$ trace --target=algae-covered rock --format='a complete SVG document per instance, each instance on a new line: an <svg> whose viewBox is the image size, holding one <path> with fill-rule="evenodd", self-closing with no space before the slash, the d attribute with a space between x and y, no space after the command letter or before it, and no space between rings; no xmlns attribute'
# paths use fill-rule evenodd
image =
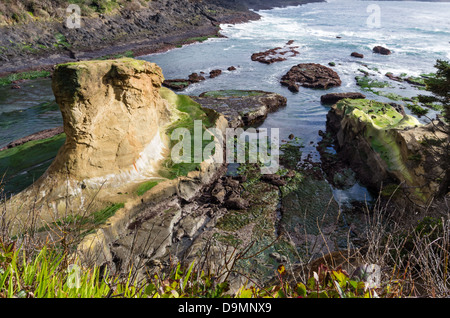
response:
<svg viewBox="0 0 450 318"><path fill-rule="evenodd" d="M432 166L426 163L426 150L423 143L427 138L436 138L436 132L431 133L428 127L422 125L415 117L405 114L391 105L370 100L359 100L343 99L333 106L327 116L327 129L335 135L339 153L342 158L351 164L352 168L356 171L360 180L374 190L380 191L384 185L393 183L398 185L402 188L412 201L423 204L432 197L438 187L437 183L426 178L426 174L431 174L431 170L441 168Z"/></svg>

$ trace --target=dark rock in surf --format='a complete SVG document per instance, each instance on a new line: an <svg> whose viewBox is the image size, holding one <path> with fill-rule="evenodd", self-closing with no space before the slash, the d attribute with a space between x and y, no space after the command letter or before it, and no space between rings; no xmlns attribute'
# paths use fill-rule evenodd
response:
<svg viewBox="0 0 450 318"><path fill-rule="evenodd" d="M333 87L339 86L342 84L341 80L339 76L336 72L329 68L325 66L319 64L313 63L302 63L304 64L299 64L291 68L281 79L281 84L288 87L292 91L297 91L298 85L309 88L323 89L327 89Z"/></svg>

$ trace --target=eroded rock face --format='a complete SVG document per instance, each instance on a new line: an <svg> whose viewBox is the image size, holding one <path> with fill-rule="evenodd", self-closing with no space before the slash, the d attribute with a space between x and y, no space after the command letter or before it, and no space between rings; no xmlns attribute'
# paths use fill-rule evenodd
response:
<svg viewBox="0 0 450 318"><path fill-rule="evenodd" d="M160 160L164 145L160 135L160 128L169 120L169 111L159 92L163 78L161 69L153 63L131 59L122 59L113 61L93 61L59 65L54 72L52 86L56 100L60 107L63 117L66 142L48 171L49 174L68 171L70 178L81 180L138 170L153 160Z"/></svg>
<svg viewBox="0 0 450 318"><path fill-rule="evenodd" d="M429 154L439 152L438 148L432 146L432 141L436 142L441 139L446 138L442 133L432 127L437 124L422 125L415 117L403 113L391 105L369 100L355 99L357 100L343 99L333 106L327 116L327 130L335 136L340 158L349 163L351 167L357 174L362 183L377 192L382 190L385 195L389 196L397 192L399 199L420 205L424 205L437 193L439 186L437 179L445 173L444 167L440 167L433 162L433 157Z"/></svg>
<svg viewBox="0 0 450 318"><path fill-rule="evenodd" d="M31 208L39 211L41 218L47 222L51 221L65 211L76 207L74 211L82 211L90 201L95 202L91 209L101 209L112 202L123 202L124 198L119 195L131 191L141 182L157 177L162 162L169 154L169 141L166 133L167 125L178 118L173 105L161 97L160 91L163 78L161 69L154 63L126 58L117 60L89 61L58 65L54 72L52 86L56 100L61 110L64 124L64 135L57 135L66 139L50 166L38 180L10 200L10 214L26 218Z"/></svg>
<svg viewBox="0 0 450 318"><path fill-rule="evenodd" d="M329 68L325 66L319 64L311 63L302 63L304 64L299 64L291 68L281 79L281 84L288 87L291 91L295 92L298 91L299 85L304 87L311 88L326 89L337 86L340 86L342 82L339 76L336 72Z"/></svg>

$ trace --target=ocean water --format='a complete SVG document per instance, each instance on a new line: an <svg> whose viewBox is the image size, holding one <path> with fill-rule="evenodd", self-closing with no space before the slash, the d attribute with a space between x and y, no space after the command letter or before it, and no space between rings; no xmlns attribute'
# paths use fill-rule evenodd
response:
<svg viewBox="0 0 450 318"><path fill-rule="evenodd" d="M182 94L197 95L205 91L224 89L254 89L275 92L286 96L288 100L287 106L268 116L262 127L280 129L281 140L292 134L302 138L305 146L304 155L310 154L314 160L320 160L316 147L321 138L318 131L325 131L326 115L330 107L320 104L320 96L326 93L360 91L372 99L387 102L393 101L363 90L356 85L355 76L362 75L359 69L369 70L372 78L388 82L392 87L384 89L406 97L416 96L424 92L408 84L391 81L384 75L389 71L397 75L404 73L414 76L435 71L433 67L437 59L450 59L450 3L395 1L328 0L328 2L307 4L302 6L259 11L262 16L260 20L238 25L222 25L222 34L227 38L214 38L199 44L188 45L164 53L145 56L139 58L159 64L166 79L185 78L191 73L216 69L224 70L222 75L190 86ZM43 102L50 102L54 100L49 80L28 81L21 90L12 90L7 87L0 88L0 148L11 141L37 131L61 125L62 121L58 111ZM304 88L298 93L293 93L279 83L281 77L293 66L299 63L318 63L326 65L330 62L336 62L334 69L341 77L342 86L324 91ZM254 53L284 45L288 40L294 40L300 54L285 61L267 65L251 61L250 57ZM364 188L358 185L347 191L334 191L338 199L363 199L368 195ZM393 55L385 56L372 53L372 48L378 44L392 50ZM364 54L364 59L353 58L349 55L354 51ZM233 72L225 71L231 65L238 69Z"/></svg>
<svg viewBox="0 0 450 318"><path fill-rule="evenodd" d="M258 12L263 16L260 20L238 25L222 25L222 33L226 38L211 39L201 44L188 45L165 53L141 57L162 67L166 79L185 78L191 73L216 69L226 70L230 66L238 67L236 72L225 71L221 76L192 85L185 90L184 94L197 95L205 91L223 89L254 89L275 92L288 98L288 106L269 115L261 127L270 128L279 128L281 139L286 139L291 134L302 138L305 146L304 155L310 154L314 160L320 160L316 147L321 138L318 131L325 131L326 115L330 107L320 104L320 96L326 93L360 91L369 98L385 102L395 101L363 90L356 83L355 76L362 75L359 69L369 70L372 78L382 81L388 81L392 87L382 89L406 97L411 97L426 93L408 84L391 81L384 75L388 72L398 75L405 73L412 76L433 72L436 59L450 59L450 3L361 1L351 0L330 0L326 3L313 3L295 7L279 8ZM334 69L342 79L342 86L324 91L305 88L300 88L300 93L293 93L279 83L281 77L293 66L299 63L318 63L326 65L330 62L336 62ZM288 40L294 40L300 54L285 61L267 65L252 61L250 57L254 53L285 45ZM346 191L334 189L334 194L338 200L363 200L371 196L358 184ZM378 45L388 47L393 53L387 56L372 53L372 48ZM379 24L372 24L373 7L379 14ZM365 54L363 59L351 57L353 51Z"/></svg>

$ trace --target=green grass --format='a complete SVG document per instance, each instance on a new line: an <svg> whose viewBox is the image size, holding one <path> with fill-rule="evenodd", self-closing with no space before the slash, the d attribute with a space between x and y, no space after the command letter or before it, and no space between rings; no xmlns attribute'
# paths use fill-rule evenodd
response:
<svg viewBox="0 0 450 318"><path fill-rule="evenodd" d="M0 86L9 85L14 81L21 80L26 80L39 78L48 77L52 74L48 71L27 71L29 72L14 73L2 78L0 78Z"/></svg>
<svg viewBox="0 0 450 318"><path fill-rule="evenodd" d="M198 120L202 122L202 134L208 128L212 127L214 125L218 115L214 112L203 108L197 103L192 100L189 96L183 95L178 95L168 89L163 87L160 91L161 96L174 106L180 113L180 118L168 127L166 133L169 137L176 128L184 128L190 131L192 138L191 142L192 148L191 158L194 158L194 142L193 138L194 134L194 121ZM174 163L169 157L163 164L164 168L159 171L160 175L165 178L174 179L180 176L186 176L191 171L198 170L201 164L197 163ZM204 140L202 145L203 149L207 145L212 141ZM171 140L170 147L171 148L179 142L175 140Z"/></svg>
<svg viewBox="0 0 450 318"><path fill-rule="evenodd" d="M154 187L162 181L162 180L153 180L141 184L136 191L137 195L140 196L141 196Z"/></svg>
<svg viewBox="0 0 450 318"><path fill-rule="evenodd" d="M183 266L179 263L169 268L168 274L157 273L142 281L137 281L131 270L124 278L111 274L106 266L103 270L98 266L87 268L80 266L77 261L69 260L67 255L49 247L45 246L35 255L30 255L22 248L16 248L13 243L4 243L0 241L0 298L105 298L109 297L132 298L320 298L370 298L374 296L374 289L366 288L365 283L350 279L348 274L340 270L330 270L323 266L319 269L319 280L312 277L304 282L289 284L284 278L287 272L283 264L279 266L276 274L278 283L263 288L259 287L248 287L244 283L237 292L229 293L229 283L217 274L196 270L195 261L188 267ZM384 288L376 290L378 294L387 297L396 295Z"/></svg>
<svg viewBox="0 0 450 318"><path fill-rule="evenodd" d="M99 58L96 59L101 60L118 59L126 57L129 58L134 58L134 53L131 51L125 51L125 52L117 54L103 56Z"/></svg>

